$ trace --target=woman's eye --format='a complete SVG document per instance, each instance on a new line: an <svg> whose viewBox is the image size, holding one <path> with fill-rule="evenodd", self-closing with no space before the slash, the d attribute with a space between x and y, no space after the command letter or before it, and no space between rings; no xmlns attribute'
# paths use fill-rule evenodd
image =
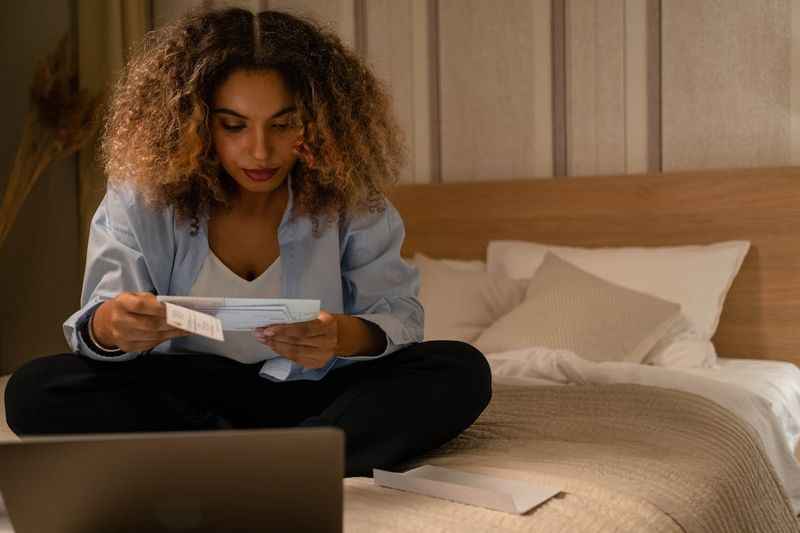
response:
<svg viewBox="0 0 800 533"><path fill-rule="evenodd" d="M289 124L273 124L272 126L273 128L281 130L286 129L289 127Z"/></svg>
<svg viewBox="0 0 800 533"><path fill-rule="evenodd" d="M228 131L239 131L243 129L245 127L242 125L233 125L222 123L223 130L224 129Z"/></svg>

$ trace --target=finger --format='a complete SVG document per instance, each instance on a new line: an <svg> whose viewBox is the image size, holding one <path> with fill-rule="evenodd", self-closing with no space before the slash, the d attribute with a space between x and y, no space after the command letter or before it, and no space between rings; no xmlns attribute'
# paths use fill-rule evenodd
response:
<svg viewBox="0 0 800 533"><path fill-rule="evenodd" d="M266 340L270 340L295 345L316 348L323 348L333 345L332 338L326 335L320 335L308 337L299 337L280 335L276 335L272 337L258 337Z"/></svg>
<svg viewBox="0 0 800 533"><path fill-rule="evenodd" d="M183 337L191 335L193 333L183 330L178 329L175 329L162 333L162 338L165 340L173 338Z"/></svg>
<svg viewBox="0 0 800 533"><path fill-rule="evenodd" d="M137 337L129 338L127 342L123 343L125 347L124 351L143 351L148 350L170 339L189 335L189 333L183 330L173 329L173 330L155 335L146 335L142 337Z"/></svg>
<svg viewBox="0 0 800 533"><path fill-rule="evenodd" d="M127 339L128 342L144 343L157 344L162 342L167 339L161 334L144 332L145 333L131 332L123 332L120 336Z"/></svg>
<svg viewBox="0 0 800 533"><path fill-rule="evenodd" d="M170 327L169 329L159 332L161 336L165 336L186 335L190 335L193 333L179 328Z"/></svg>
<svg viewBox="0 0 800 533"><path fill-rule="evenodd" d="M267 337L270 332L273 336L292 337L298 338L309 337L320 335L323 332L313 324L316 320L312 321L287 324L275 324L259 329L261 329Z"/></svg>
<svg viewBox="0 0 800 533"><path fill-rule="evenodd" d="M324 367L325 365L318 362L318 361L307 360L303 360L301 361L297 361L297 363L301 366L306 369L318 369Z"/></svg>
<svg viewBox="0 0 800 533"><path fill-rule="evenodd" d="M285 324L275 324L262 328L258 328L266 332L273 332L275 336L291 337L295 338L312 337L329 334L331 320L327 318L332 316L324 312L320 312L320 318L308 321Z"/></svg>
<svg viewBox="0 0 800 533"><path fill-rule="evenodd" d="M308 357L300 356L291 353L285 354L279 352L275 350L279 354L295 363L301 365L302 367L311 369L322 368L326 364L328 359L324 359L323 356L324 361L319 358Z"/></svg>
<svg viewBox="0 0 800 533"><path fill-rule="evenodd" d="M128 315L120 318L120 326L132 331L155 332L161 332L175 329L174 327L166 323L164 319L157 317L145 315L129 314Z"/></svg>
<svg viewBox="0 0 800 533"><path fill-rule="evenodd" d="M144 315L148 315L160 317L166 317L166 306L157 300L156 296L151 293L141 292L135 293L122 293L116 298L121 307L130 313Z"/></svg>
<svg viewBox="0 0 800 533"><path fill-rule="evenodd" d="M183 334L187 334L186 331L175 328L169 327L165 329L141 327L132 327L129 325L118 327L118 336L131 340L142 341L160 341L170 335Z"/></svg>
<svg viewBox="0 0 800 533"><path fill-rule="evenodd" d="M310 337L292 337L281 335L268 336L255 330L254 335L261 343L278 342L286 344L325 350L329 349L332 351L336 343L333 336L327 335L321 335Z"/></svg>
<svg viewBox="0 0 800 533"><path fill-rule="evenodd" d="M331 332L335 330L336 324L336 317L322 309L316 319L308 321L283 325L275 328L269 327L265 330L271 330L278 335L283 335L289 337L301 338L302 337L313 337L323 335L331 335Z"/></svg>
<svg viewBox="0 0 800 533"><path fill-rule="evenodd" d="M329 358L332 354L329 350L325 350L321 348L302 345L273 340L267 343L268 346L278 353L286 357L294 360L303 359L313 359L325 357Z"/></svg>

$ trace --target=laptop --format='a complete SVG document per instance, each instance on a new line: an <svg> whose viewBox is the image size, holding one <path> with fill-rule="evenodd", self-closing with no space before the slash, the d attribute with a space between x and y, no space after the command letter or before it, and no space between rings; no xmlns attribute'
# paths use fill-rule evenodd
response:
<svg viewBox="0 0 800 533"><path fill-rule="evenodd" d="M0 487L15 533L188 532L342 531L344 456L344 431L330 427L133 433L28 437L20 441L0 442Z"/></svg>

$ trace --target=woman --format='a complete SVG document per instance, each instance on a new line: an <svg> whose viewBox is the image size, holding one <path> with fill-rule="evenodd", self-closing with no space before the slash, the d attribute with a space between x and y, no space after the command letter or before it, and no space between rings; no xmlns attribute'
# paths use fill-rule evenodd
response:
<svg viewBox="0 0 800 533"><path fill-rule="evenodd" d="M386 93L363 62L334 35L307 21L282 13L227 9L195 12L150 35L129 62L113 94L102 138L103 159L110 187L92 220L81 307L63 326L73 353L37 358L14 372L6 388L8 425L19 435L332 425L346 431L346 475L367 475L443 444L467 428L488 404L491 394L490 371L483 355L468 344L452 341L423 342L423 310L418 300L419 273L399 257L405 230L399 214L383 194L396 179L403 155ZM259 328L253 332L226 332L226 342L206 341L166 325L165 308L155 295L319 298L322 310L316 320Z"/></svg>

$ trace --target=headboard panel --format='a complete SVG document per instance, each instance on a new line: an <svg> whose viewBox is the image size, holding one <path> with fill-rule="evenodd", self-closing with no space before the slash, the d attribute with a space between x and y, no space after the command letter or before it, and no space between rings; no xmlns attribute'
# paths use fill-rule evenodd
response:
<svg viewBox="0 0 800 533"><path fill-rule="evenodd" d="M609 176L396 186L389 196L403 217L406 228L403 256L410 256L417 251L439 258L484 259L489 239L514 239L575 246L656 246L709 243L726 240L749 240L753 245L728 295L714 343L720 356L788 360L800 365L800 167L674 173L670 174Z"/></svg>

